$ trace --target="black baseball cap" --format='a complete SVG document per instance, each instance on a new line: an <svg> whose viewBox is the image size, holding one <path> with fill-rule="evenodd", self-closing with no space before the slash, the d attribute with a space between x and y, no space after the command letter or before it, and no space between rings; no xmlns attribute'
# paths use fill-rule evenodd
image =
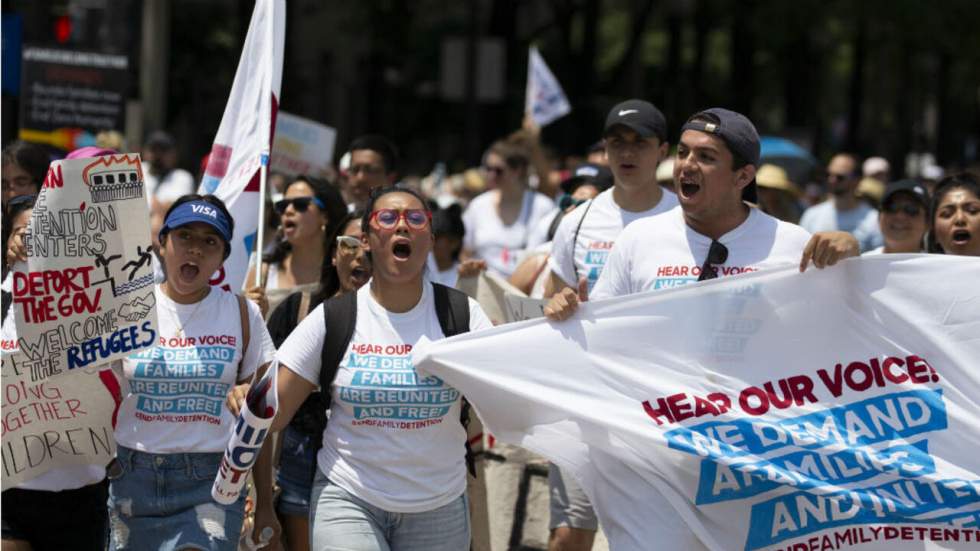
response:
<svg viewBox="0 0 980 551"><path fill-rule="evenodd" d="M680 131L693 130L715 135L721 138L726 144L731 152L755 167L759 167L761 148L759 134L751 121L742 114L723 108L710 108L691 115ZM757 204L757 187L754 178L751 183L743 189L743 200Z"/></svg>
<svg viewBox="0 0 980 551"><path fill-rule="evenodd" d="M886 187L881 202L883 205L891 200L897 193L904 192L912 196L921 203L924 207L928 208L930 200L928 192L925 186L919 182L913 179L904 179L889 183Z"/></svg>
<svg viewBox="0 0 980 551"><path fill-rule="evenodd" d="M667 140L667 127L665 117L659 109L649 102L638 99L630 99L615 105L608 113L604 128L603 135L607 134L615 125L622 125L636 132L643 138L657 137L664 144Z"/></svg>
<svg viewBox="0 0 980 551"><path fill-rule="evenodd" d="M611 171L608 167L591 163L584 163L576 168L570 177L564 180L560 185L561 189L567 194L572 194L576 189L582 185L589 184L595 186L600 193L613 186L613 175Z"/></svg>

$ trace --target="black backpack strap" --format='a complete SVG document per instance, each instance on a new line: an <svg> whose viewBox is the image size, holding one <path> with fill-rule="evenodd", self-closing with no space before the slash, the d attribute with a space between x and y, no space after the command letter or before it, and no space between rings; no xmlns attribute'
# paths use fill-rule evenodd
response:
<svg viewBox="0 0 980 551"><path fill-rule="evenodd" d="M356 324L357 310L356 292L349 292L329 299L323 303L323 310L325 330L325 336L321 352L321 362L319 382L320 386L319 396L323 413L330 409L331 401L331 385L339 369L339 365L352 338ZM323 434L326 427L326 415L318 419L320 426L314 431L313 446L316 454L322 446ZM314 478L317 470L315 467L310 473Z"/></svg>
<svg viewBox="0 0 980 551"><path fill-rule="evenodd" d="M330 387L335 377L348 345L353 335L356 322L357 306L356 293L351 292L329 299L324 305L325 337L321 354L320 385L321 395L325 397L329 407Z"/></svg>
<svg viewBox="0 0 980 551"><path fill-rule="evenodd" d="M2 291L2 317L0 317L0 321L5 320L9 309L12 303L12 293L6 291Z"/></svg>
<svg viewBox="0 0 980 551"><path fill-rule="evenodd" d="M468 332L469 328L469 297L463 292L437 283L433 283L434 300L436 312L445 337L449 337ZM465 442L467 470L475 479L476 475L475 458L467 435ZM469 403L464 396L461 402L460 421L464 428L464 432L468 428L470 407Z"/></svg>
<svg viewBox="0 0 980 551"><path fill-rule="evenodd" d="M572 262L575 280L573 283L573 288L577 288L579 275L577 266L574 255L579 233L585 218L595 199L593 199L588 201L582 216L576 226L573 236L571 255Z"/></svg>
<svg viewBox="0 0 980 551"><path fill-rule="evenodd" d="M468 332L469 328L469 311L468 296L460 291L437 283L433 283L435 310L445 337L449 337Z"/></svg>

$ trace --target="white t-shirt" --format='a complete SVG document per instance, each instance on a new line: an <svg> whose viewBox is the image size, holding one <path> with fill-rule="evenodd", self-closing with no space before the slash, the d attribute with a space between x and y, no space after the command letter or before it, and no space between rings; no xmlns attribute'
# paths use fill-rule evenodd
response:
<svg viewBox="0 0 980 551"><path fill-rule="evenodd" d="M319 468L334 483L361 499L386 511L404 513L429 511L445 505L462 494L465 489L465 432L460 422L460 393L436 377L419 375L412 364L411 349L421 336L435 341L444 337L435 311L432 285L423 285L423 297L414 308L404 313L389 312L372 298L369 282L357 292L357 314L355 330L331 389L331 412L317 460ZM321 304L298 325L276 354L280 362L311 383L318 385L325 331ZM475 301L469 299L471 331L490 328L492 324Z"/></svg>
<svg viewBox="0 0 980 551"><path fill-rule="evenodd" d="M428 279L432 282L441 284L450 287L455 288L458 277L458 273L459 261L454 262L450 268L440 271L434 256L430 251L427 261L427 270L426 274Z"/></svg>
<svg viewBox="0 0 980 551"><path fill-rule="evenodd" d="M531 229L528 235L526 249L531 250L549 241L548 236L548 231L555 218L562 213L557 209L548 215L541 217L535 225Z"/></svg>
<svg viewBox="0 0 980 551"><path fill-rule="evenodd" d="M196 186L193 175L184 169L176 168L167 173L162 179L150 172L148 162L144 167L144 183L147 194L147 200L154 198L163 203L171 203L181 196L195 192Z"/></svg>
<svg viewBox="0 0 980 551"><path fill-rule="evenodd" d="M242 363L242 332L239 302L235 294L214 289L199 303L185 305L174 302L157 285L155 292L160 333L158 346L130 355L122 364L129 388L120 409L115 434L117 443L129 448L152 453L222 452L227 444L235 419L225 405L226 393L236 382L252 375L257 368L273 359L275 350L258 308L254 303L246 300L251 337Z"/></svg>
<svg viewBox="0 0 980 551"><path fill-rule="evenodd" d="M621 208L613 199L613 187L597 195L590 203L583 204L564 217L555 234L549 266L565 283L575 288L579 277L586 277L590 293L601 273L613 244L626 226L634 221L667 212L678 205L678 199L674 193L664 190L661 200L651 209L640 212L632 212ZM579 228L577 239L575 237L576 228ZM651 240L657 236L650 235Z"/></svg>
<svg viewBox="0 0 980 551"><path fill-rule="evenodd" d="M651 290L671 288L696 282L710 247L712 239L694 231L684 221L682 208L678 207L664 214L636 221L625 228L613 247L603 270L592 294L595 299L632 294ZM798 226L781 221L752 207L746 221L717 240L728 248L728 256L725 263L716 267L721 277L777 266L799 263L810 234Z"/></svg>
<svg viewBox="0 0 980 551"><path fill-rule="evenodd" d="M557 208L552 200L546 196L531 190L525 190L520 215L511 225L504 225L497 214L497 202L500 194L495 191L486 192L473 199L463 214L465 228L464 247L473 252L476 257L487 261L488 269L505 278L509 277L516 268L529 242L530 233L539 221Z"/></svg>
<svg viewBox="0 0 980 551"><path fill-rule="evenodd" d="M864 256L870 256L884 254L884 247L883 245L876 248L865 252L861 255Z"/></svg>
<svg viewBox="0 0 980 551"><path fill-rule="evenodd" d="M802 215L799 225L811 233L827 231L845 231L851 233L858 240L861 251L867 251L883 245L883 239L878 220L878 211L872 208L864 202L860 202L856 208L845 211L837 210L834 200L828 200L808 208Z"/></svg>
<svg viewBox="0 0 980 551"><path fill-rule="evenodd" d="M29 490L52 491L61 491L77 489L102 481L105 477L106 471L104 465L75 465L52 469L32 479L19 484L16 488ZM11 306L0 328L0 352L4 356L15 353L19 350L17 336L14 305ZM75 377L99 377L97 372L89 373L83 372L72 375ZM8 283L8 278L12 282L12 270L4 281L4 286ZM107 399L112 399L110 398L107 392ZM3 289L8 290L9 286Z"/></svg>

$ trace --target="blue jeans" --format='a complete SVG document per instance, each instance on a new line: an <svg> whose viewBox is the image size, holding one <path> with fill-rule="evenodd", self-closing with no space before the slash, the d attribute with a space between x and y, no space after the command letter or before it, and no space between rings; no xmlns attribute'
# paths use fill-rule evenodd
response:
<svg viewBox="0 0 980 551"><path fill-rule="evenodd" d="M434 510L420 513L394 513L385 511L369 504L329 481L318 468L311 498L311 549L315 551L466 551L470 549L470 523L467 497L465 492L448 504Z"/></svg>
<svg viewBox="0 0 980 551"><path fill-rule="evenodd" d="M214 551L236 551L243 522L246 493L230 506L220 505L211 498L211 489L224 453L155 454L142 452L119 446L117 450L117 460L122 470L121 475L110 480L108 504L111 530L110 545L112 550L169 551L180 549L196 549Z"/></svg>
<svg viewBox="0 0 980 551"><path fill-rule="evenodd" d="M309 515L311 491L316 467L316 457L314 437L303 432L291 426L287 426L281 434L282 442L279 468L277 482L281 490L276 508L280 514L305 517Z"/></svg>

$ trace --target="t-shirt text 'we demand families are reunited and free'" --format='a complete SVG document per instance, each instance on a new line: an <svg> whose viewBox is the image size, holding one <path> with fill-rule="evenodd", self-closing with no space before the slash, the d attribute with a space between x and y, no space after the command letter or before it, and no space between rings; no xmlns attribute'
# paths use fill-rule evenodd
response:
<svg viewBox="0 0 980 551"><path fill-rule="evenodd" d="M980 535L980 480L956 478L938 467L928 439L948 429L948 416L938 373L923 356L886 356L845 362L819 369L813 375L798 374L731 392L715 392L700 396L682 392L643 401L641 406L654 424L668 429L664 435L670 448L702 458L694 501L700 507L726 503L750 506L746 551L773 546L780 549L839 549L872 541L903 540L977 542ZM773 412L808 406L804 415L775 418ZM692 419L699 424L669 428ZM858 394L852 402L840 397ZM701 421L725 415L726 420Z"/></svg>
<svg viewBox="0 0 980 551"><path fill-rule="evenodd" d="M229 335L205 335L185 337L160 338L158 346L131 355L129 359L132 365L129 383L132 394L136 397L135 416L142 421L191 422L203 421L213 425L220 425L224 401L235 375L229 377L226 373L237 373L237 367L234 363L237 337Z"/></svg>
<svg viewBox="0 0 980 551"><path fill-rule="evenodd" d="M352 425L372 426L412 430L440 424L461 395L458 391L446 385L440 378L433 376L420 376L415 370L411 358L412 344L386 344L352 343L345 367L353 374L348 384L337 384L337 398L352 409Z"/></svg>

